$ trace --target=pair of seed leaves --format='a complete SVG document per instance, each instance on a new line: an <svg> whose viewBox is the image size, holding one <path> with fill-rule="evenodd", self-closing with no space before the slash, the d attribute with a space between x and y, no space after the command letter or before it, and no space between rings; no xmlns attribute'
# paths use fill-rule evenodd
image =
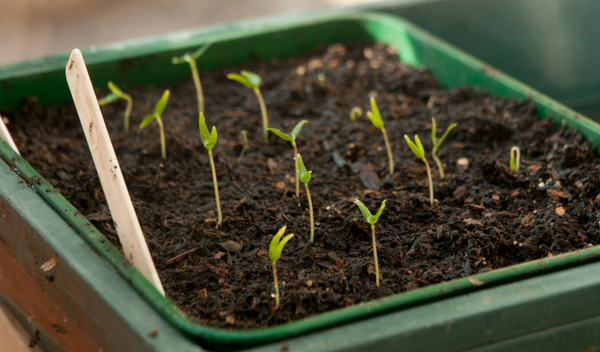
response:
<svg viewBox="0 0 600 352"><path fill-rule="evenodd" d="M210 152L215 145L217 141L217 130L215 126L213 126L211 132L208 131L203 113L199 113L199 128L202 141L206 149Z"/></svg>
<svg viewBox="0 0 600 352"><path fill-rule="evenodd" d="M130 101L132 99L131 96L125 93L115 84L111 81L109 81L108 84L108 88L110 89L111 93L104 97L99 100L98 101L99 105L105 105L113 102L117 100L118 99L122 99Z"/></svg>
<svg viewBox="0 0 600 352"><path fill-rule="evenodd" d="M384 209L385 208L386 200L383 201L378 211L375 215L372 215L368 208L359 200L355 198L355 202L358 206L362 214L366 220L371 226L372 227L376 224Z"/></svg>
<svg viewBox="0 0 600 352"><path fill-rule="evenodd" d="M286 226L283 226L277 233L273 238L270 244L269 253L270 260L275 264L280 257L283 249L285 245L295 234L290 234L285 237L280 241L281 237L282 237L286 230Z"/></svg>
<svg viewBox="0 0 600 352"><path fill-rule="evenodd" d="M274 133L281 138L294 144L304 124L308 123L307 119L302 121L298 122L290 134L287 134L276 129L272 128L268 128L268 131L270 131Z"/></svg>
<svg viewBox="0 0 600 352"><path fill-rule="evenodd" d="M234 80L242 84L251 89L256 90L259 88L261 81L261 77L254 73L248 71L242 70L240 74L232 73L227 75L228 79Z"/></svg>
<svg viewBox="0 0 600 352"><path fill-rule="evenodd" d="M166 90L158 101L155 106L155 110L154 114L150 114L145 117L140 124L140 128L142 129L155 120L160 119L163 113L168 101L170 95L170 91Z"/></svg>
<svg viewBox="0 0 600 352"><path fill-rule="evenodd" d="M195 61L201 57L208 49L212 44L212 42L210 42L198 48L195 52L191 53L188 52L181 56L172 58L172 63L175 65L180 64L185 62L190 63L192 60Z"/></svg>

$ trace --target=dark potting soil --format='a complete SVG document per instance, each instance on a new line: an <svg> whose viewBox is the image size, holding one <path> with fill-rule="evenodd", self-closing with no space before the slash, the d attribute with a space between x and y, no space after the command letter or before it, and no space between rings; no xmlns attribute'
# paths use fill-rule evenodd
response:
<svg viewBox="0 0 600 352"><path fill-rule="evenodd" d="M580 134L537 118L534 104L496 98L465 88L443 89L427 71L414 69L399 62L395 53L385 46L345 46L336 44L304 57L284 62L252 62L242 67L263 76L262 90L268 110L270 126L288 132L303 118L309 121L298 137L298 147L309 170L314 171L310 184L315 216L315 243L305 249L310 235L308 205L303 186L299 199L295 197L292 145L271 134L269 144L263 144L259 106L253 91L225 78L231 70L202 73L208 126L217 126L219 137L214 153L224 220L223 227L216 229L216 210L209 159L199 137L196 95L191 79L173 87L164 117L167 139L167 161L161 159L157 124L141 130L136 126L153 107L163 91L152 87L127 88L134 100L131 132L122 131L123 102L101 107L137 213L168 297L193 319L215 327L242 329L270 326L437 283L574 250L600 243L598 207L600 172L596 158ZM32 100L19 112L4 114L10 118L9 127L24 157L116 245L118 241L78 118L72 105L43 110ZM396 165L395 174L388 176L388 160L381 132L373 127L365 116L349 123L348 112L357 105L368 111L368 95L376 96L390 140ZM274 310L272 267L267 253L272 236L284 224L294 234L277 265L281 295L281 308ZM376 287L370 228L353 201L358 197L374 212L385 198L388 204L375 228L382 286ZM425 165L409 150L403 135L421 136L434 177L435 205L430 207ZM439 135L452 123L458 123L438 152L447 169L443 181L431 157L431 116L437 117ZM522 149L521 170L517 176L509 169L509 150L515 145ZM249 148L240 163L236 161L242 147L241 129L248 130Z"/></svg>

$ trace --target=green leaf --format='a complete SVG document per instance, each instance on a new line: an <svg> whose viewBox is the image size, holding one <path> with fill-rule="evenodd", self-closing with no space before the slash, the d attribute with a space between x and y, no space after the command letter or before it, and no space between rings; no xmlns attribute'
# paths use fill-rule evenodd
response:
<svg viewBox="0 0 600 352"><path fill-rule="evenodd" d="M272 128L268 128L267 130L272 132L281 138L287 141L292 142L294 141L294 139L288 135L276 129Z"/></svg>
<svg viewBox="0 0 600 352"><path fill-rule="evenodd" d="M113 93L109 93L108 95L98 100L99 105L106 105L115 101L119 99L119 98L120 97Z"/></svg>
<svg viewBox="0 0 600 352"><path fill-rule="evenodd" d="M281 240L277 248L279 254L280 256L282 252L285 245L294 235L295 234L289 234ZM276 259L279 259L279 255L278 258Z"/></svg>
<svg viewBox="0 0 600 352"><path fill-rule="evenodd" d="M298 122L296 126L293 129L291 133L291 136L294 141L295 141L304 125L305 124L309 122L307 120L303 120L299 122Z"/></svg>
<svg viewBox="0 0 600 352"><path fill-rule="evenodd" d="M380 113L374 98L371 98L370 100L372 112L367 112L367 115L372 123L376 128L381 130L384 129L384 125L382 121Z"/></svg>
<svg viewBox="0 0 600 352"><path fill-rule="evenodd" d="M214 126L213 125L211 132L210 137L207 143L206 142L206 147L209 151L213 149L213 148L216 144L217 140L217 136L218 136L216 127Z"/></svg>
<svg viewBox="0 0 600 352"><path fill-rule="evenodd" d="M211 136L208 131L203 114L204 113L200 113L199 116L199 129L202 141L204 146L207 147L207 145L211 137Z"/></svg>
<svg viewBox="0 0 600 352"><path fill-rule="evenodd" d="M163 113L168 101L170 95L170 91L169 90L165 90L165 91L160 99L157 103L155 107L155 114L161 117Z"/></svg>
<svg viewBox="0 0 600 352"><path fill-rule="evenodd" d="M122 90L116 85L111 81L108 82L108 87L111 91L114 94L122 98L124 94Z"/></svg>
<svg viewBox="0 0 600 352"><path fill-rule="evenodd" d="M255 88L258 88L260 85L262 79L261 78L259 75L249 71L242 70L241 73L242 77L243 76L249 81L253 84L254 84Z"/></svg>
<svg viewBox="0 0 600 352"><path fill-rule="evenodd" d="M142 129L144 128L149 124L155 120L156 120L156 115L150 114L152 115L147 115L142 121L140 124L140 129Z"/></svg>
<svg viewBox="0 0 600 352"><path fill-rule="evenodd" d="M300 154L297 154L297 158L296 158L298 165L298 171L301 181L306 184L311 180L312 171L307 171L307 170L303 162L302 158Z"/></svg>
<svg viewBox="0 0 600 352"><path fill-rule="evenodd" d="M415 135L415 141L417 144L415 145L410 139L407 135L405 135L405 139L410 148L417 157L422 160L424 159L424 149L420 142L417 135Z"/></svg>
<svg viewBox="0 0 600 352"><path fill-rule="evenodd" d="M270 260L275 264L280 257L286 243L294 236L293 234L287 235L284 239L280 241L281 237L282 237L286 230L286 226L283 226L277 233L273 238L270 244L269 250L269 254Z"/></svg>
<svg viewBox="0 0 600 352"><path fill-rule="evenodd" d="M362 214L366 221L370 223L369 219L373 216L372 215L369 210L360 200L356 199L355 198L355 202L358 206Z"/></svg>
<svg viewBox="0 0 600 352"><path fill-rule="evenodd" d="M227 78L231 80L234 80L244 85L249 88L254 89L255 89L258 87L244 77L240 75L235 73L232 73L227 75Z"/></svg>
<svg viewBox="0 0 600 352"><path fill-rule="evenodd" d="M372 226L373 225L377 222L383 211L385 207L386 201L387 200L384 200L381 205L377 213L373 216L369 222Z"/></svg>
<svg viewBox="0 0 600 352"><path fill-rule="evenodd" d="M187 53L182 56L178 57L172 57L172 64L176 65L181 64L187 62L186 59L186 55L188 55Z"/></svg>
<svg viewBox="0 0 600 352"><path fill-rule="evenodd" d="M240 134L245 135L247 134L247 131L246 130L242 130L241 129Z"/></svg>
<svg viewBox="0 0 600 352"><path fill-rule="evenodd" d="M212 44L212 42L209 42L198 49L193 53L191 54L191 58L195 60L199 59L207 50Z"/></svg>
<svg viewBox="0 0 600 352"><path fill-rule="evenodd" d="M442 136L438 141L437 143L437 147L439 148L445 139L446 137L452 129L456 127L457 125L458 124L454 123L450 125Z"/></svg>

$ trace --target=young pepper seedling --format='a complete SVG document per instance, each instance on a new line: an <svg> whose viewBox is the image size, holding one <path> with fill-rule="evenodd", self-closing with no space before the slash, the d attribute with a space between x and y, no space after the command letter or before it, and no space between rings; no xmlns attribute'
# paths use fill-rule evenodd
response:
<svg viewBox="0 0 600 352"><path fill-rule="evenodd" d="M238 162L240 162L244 155L248 147L247 131L245 130L243 130L239 132L242 135L244 143L243 142L243 147L241 152L237 159Z"/></svg>
<svg viewBox="0 0 600 352"><path fill-rule="evenodd" d="M453 128L458 125L455 123L451 124L447 129L438 141L436 135L436 130L437 126L435 118L432 118L432 143L433 147L432 152L432 156L438 167L440 175L440 179L444 179L444 172L443 167L441 162L437 156L437 151L449 133Z"/></svg>
<svg viewBox="0 0 600 352"><path fill-rule="evenodd" d="M268 118L265 104L261 93L259 87L262 80L260 76L254 73L247 71L242 70L240 74L232 73L227 75L228 79L234 80L253 90L257 97L259 102L263 123L263 131L265 143L268 143Z"/></svg>
<svg viewBox="0 0 600 352"><path fill-rule="evenodd" d="M207 50L213 43L209 43L204 45L194 52L192 53L186 53L182 56L172 58L172 64L177 65L186 62L189 64L191 71L197 94L198 105L199 113L204 113L204 101L203 92L199 75L196 62Z"/></svg>
<svg viewBox="0 0 600 352"><path fill-rule="evenodd" d="M296 158L298 166L298 170L300 179L305 185L309 206L310 215L311 233L310 242L314 242L314 222L313 209L311 197L309 189L308 184L311 179L312 171L307 171L307 170L303 162L300 154L297 154Z"/></svg>
<svg viewBox="0 0 600 352"><path fill-rule="evenodd" d="M286 134L278 130L273 128L269 128L268 130L274 133L281 138L292 143L294 155L295 157L298 153L297 152L296 140L304 124L308 123L307 119L302 121L298 122L296 126L295 126L290 134ZM296 197L299 197L299 182L298 167L298 163L295 159L295 169L296 191Z"/></svg>
<svg viewBox="0 0 600 352"><path fill-rule="evenodd" d="M374 258L376 273L376 284L379 288L379 271L376 244L376 240L374 227L382 213L382 212L385 207L386 200L383 201L378 211L375 215L372 215L368 208L359 200L355 198L355 202L358 206L362 214L371 227L372 232L373 248Z"/></svg>
<svg viewBox="0 0 600 352"><path fill-rule="evenodd" d="M393 174L394 170L394 165L393 156L385 128L378 108L374 98L371 98L370 101L372 111L366 113L372 123L377 129L381 130L383 135L388 155L389 160L389 164L390 174Z"/></svg>
<svg viewBox="0 0 600 352"><path fill-rule="evenodd" d="M513 146L510 151L510 167L515 173L516 175L519 171L520 165L520 150L517 146Z"/></svg>
<svg viewBox="0 0 600 352"><path fill-rule="evenodd" d="M273 273L275 285L276 297L276 307L280 306L279 292L277 274L276 267L276 263L280 257L283 249L285 245L294 235L290 234L285 237L280 241L281 237L282 237L286 230L286 226L283 226L277 233L273 238L270 244L269 251L269 256L273 266Z"/></svg>
<svg viewBox="0 0 600 352"><path fill-rule="evenodd" d="M215 145L217 141L217 130L214 125L210 134L208 131L203 113L199 113L199 128L202 141L203 144L208 151L209 157L212 173L214 185L215 195L218 214L218 218L217 227L221 225L222 221L222 216L219 197L218 185L215 168L214 162L212 154L212 150Z"/></svg>
<svg viewBox="0 0 600 352"><path fill-rule="evenodd" d="M355 121L357 117L361 117L363 114L363 112L361 108L357 106L356 106L352 108L349 115L350 121L353 122Z"/></svg>
<svg viewBox="0 0 600 352"><path fill-rule="evenodd" d="M124 114L124 130L128 132L130 125L130 117L132 109L132 100L131 96L125 93L116 85L112 81L108 81L108 88L110 89L111 93L104 97L98 100L99 105L106 105L120 99L126 100L127 104Z"/></svg>
<svg viewBox="0 0 600 352"><path fill-rule="evenodd" d="M405 134L405 139L410 148L419 159L420 159L425 163L427 171L429 183L430 197L430 203L432 207L434 204L434 197L432 179L430 168L428 163L425 157L425 151L423 146L420 141L419 137L415 134L415 143L411 142L410 138Z"/></svg>
<svg viewBox="0 0 600 352"><path fill-rule="evenodd" d="M161 146L161 152L162 158L166 160L167 155L166 152L166 143L163 123L161 117L163 113L167 103L170 95L170 91L166 90L155 106L155 110L154 114L147 115L140 124L140 129L142 129L155 120L159 126Z"/></svg>

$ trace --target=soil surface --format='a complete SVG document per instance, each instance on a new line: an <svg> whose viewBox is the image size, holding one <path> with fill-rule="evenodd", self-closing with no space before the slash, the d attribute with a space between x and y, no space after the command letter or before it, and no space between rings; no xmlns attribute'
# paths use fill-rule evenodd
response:
<svg viewBox="0 0 600 352"><path fill-rule="evenodd" d="M241 68L260 74L270 125L289 133L299 120L309 120L298 137L298 148L308 169L314 171L309 186L314 201L315 242L309 247L310 226L307 198L302 186L299 199L295 195L293 154L291 145L271 133L269 144L263 144L260 111L253 91L225 77L234 70L202 73L208 126L216 125L219 135L214 153L224 224L216 229L216 207L209 158L199 136L196 97L192 79L171 88L171 97L163 117L167 138L167 161L161 160L158 128L155 122L141 131L136 125L150 112L163 91L152 87L135 87L126 89L134 98L131 132L122 131L124 102L101 107L144 233L168 297L193 319L215 327L242 329L270 326L421 287L598 244L600 240L598 208L600 172L595 154L581 135L537 118L534 104L501 99L466 88L443 89L428 72L403 65L392 50L384 46L345 46L338 44L287 62L251 62ZM71 106L58 106L43 111L33 99L19 112L6 112L10 129L23 156L114 243L119 243L75 109ZM390 177L383 135L364 115L351 124L347 115L356 104L367 111L369 95L376 97L390 140L397 170ZM285 248L277 266L282 307L274 309L272 268L268 253L270 239L284 225L295 235ZM353 200L359 198L375 213L384 198L388 203L375 229L382 287L376 287L371 231ZM434 178L435 205L430 207L426 166L409 150L403 135L420 135ZM436 116L439 136L452 122L458 124L437 152L447 171L443 181L431 156L431 119ZM521 170L516 176L509 168L509 150L515 145L522 149ZM236 160L242 148L241 129L248 130L249 147L240 163Z"/></svg>

